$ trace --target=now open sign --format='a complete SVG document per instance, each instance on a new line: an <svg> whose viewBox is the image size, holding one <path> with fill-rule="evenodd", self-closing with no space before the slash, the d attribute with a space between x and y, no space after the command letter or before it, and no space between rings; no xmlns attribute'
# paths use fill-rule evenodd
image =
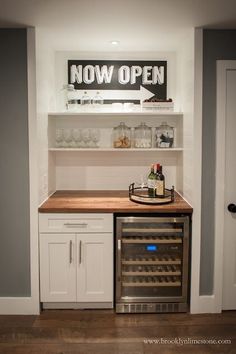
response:
<svg viewBox="0 0 236 354"><path fill-rule="evenodd" d="M166 99L167 91L167 61L132 61L128 60L124 61L118 60L68 60L68 83L74 85L78 95L78 99L80 99L86 90L92 98L98 90L106 103L118 102L132 102L137 103L151 98Z"/></svg>

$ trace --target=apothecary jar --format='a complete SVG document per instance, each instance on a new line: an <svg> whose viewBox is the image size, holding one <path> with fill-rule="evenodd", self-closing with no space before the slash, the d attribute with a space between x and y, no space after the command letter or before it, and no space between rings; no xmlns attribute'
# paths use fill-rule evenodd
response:
<svg viewBox="0 0 236 354"><path fill-rule="evenodd" d="M147 126L146 123L142 122L139 126L135 127L134 132L134 147L137 148L151 148L152 146L152 128Z"/></svg>
<svg viewBox="0 0 236 354"><path fill-rule="evenodd" d="M161 122L163 123L158 127L157 127L155 132L156 146L158 148L172 148L174 144L174 128L170 126L165 122Z"/></svg>
<svg viewBox="0 0 236 354"><path fill-rule="evenodd" d="M121 122L118 126L113 128L113 147L116 148L130 148L131 146L131 128L127 126L126 126L124 122Z"/></svg>

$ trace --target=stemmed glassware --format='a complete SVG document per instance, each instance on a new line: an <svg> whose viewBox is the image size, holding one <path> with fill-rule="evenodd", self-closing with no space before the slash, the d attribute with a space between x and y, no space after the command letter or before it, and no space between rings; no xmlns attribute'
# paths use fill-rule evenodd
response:
<svg viewBox="0 0 236 354"><path fill-rule="evenodd" d="M84 128L81 133L82 137L83 145L85 146L82 146L86 148L90 147L91 136L90 129L86 128Z"/></svg>
<svg viewBox="0 0 236 354"><path fill-rule="evenodd" d="M81 129L73 129L72 132L72 139L73 137L72 146L76 148L82 147L81 146L82 138Z"/></svg>
<svg viewBox="0 0 236 354"><path fill-rule="evenodd" d="M72 130L70 128L66 128L65 130L64 128L64 132L63 136L64 134L65 147L72 147Z"/></svg>
<svg viewBox="0 0 236 354"><path fill-rule="evenodd" d="M99 147L99 144L98 144L100 140L100 130L96 128L92 128L91 130L90 128L91 142L92 140L91 147L97 148L95 147Z"/></svg>
<svg viewBox="0 0 236 354"><path fill-rule="evenodd" d="M81 129L77 128L70 129L72 128L57 128L56 131L55 136L55 140L56 148L95 148L99 147L100 135L100 129L96 128L85 128Z"/></svg>
<svg viewBox="0 0 236 354"><path fill-rule="evenodd" d="M56 142L56 147L58 148L63 147L64 136L63 133L63 129L57 128L56 130L56 134L55 138Z"/></svg>

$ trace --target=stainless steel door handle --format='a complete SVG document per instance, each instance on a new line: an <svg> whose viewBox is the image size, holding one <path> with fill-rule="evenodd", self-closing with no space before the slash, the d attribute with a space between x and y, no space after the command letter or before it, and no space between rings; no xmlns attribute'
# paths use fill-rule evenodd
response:
<svg viewBox="0 0 236 354"><path fill-rule="evenodd" d="M70 265L72 262L72 247L73 243L72 245L72 240L70 240L69 249L69 259Z"/></svg>
<svg viewBox="0 0 236 354"><path fill-rule="evenodd" d="M64 226L67 227L75 228L78 227L86 227L89 225L86 223L64 223Z"/></svg>
<svg viewBox="0 0 236 354"><path fill-rule="evenodd" d="M81 264L82 260L82 242L80 239L79 248L79 266Z"/></svg>

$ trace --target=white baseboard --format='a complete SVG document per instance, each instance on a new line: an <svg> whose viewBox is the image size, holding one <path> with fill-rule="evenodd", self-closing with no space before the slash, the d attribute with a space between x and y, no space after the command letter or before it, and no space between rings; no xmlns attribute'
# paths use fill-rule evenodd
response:
<svg viewBox="0 0 236 354"><path fill-rule="evenodd" d="M114 302L97 302L99 303L89 302L80 303L78 302L69 302L65 303L61 302L56 303L54 302L45 302L43 303L42 304L44 309L110 309L114 308L113 303Z"/></svg>
<svg viewBox="0 0 236 354"><path fill-rule="evenodd" d="M217 305L215 295L205 295L203 296L199 296L198 300L195 305L196 306L191 306L190 313L191 311L191 314L211 313L220 313L221 311L221 310Z"/></svg>
<svg viewBox="0 0 236 354"><path fill-rule="evenodd" d="M32 300L34 299L30 297L0 297L0 315L38 315L40 312L39 303Z"/></svg>

